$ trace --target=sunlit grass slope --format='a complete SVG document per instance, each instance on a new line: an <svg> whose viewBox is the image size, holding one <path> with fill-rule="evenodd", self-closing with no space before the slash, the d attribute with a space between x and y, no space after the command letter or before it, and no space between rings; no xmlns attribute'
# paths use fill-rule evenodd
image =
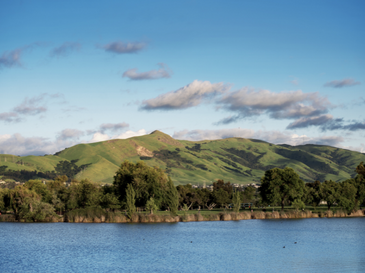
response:
<svg viewBox="0 0 365 273"><path fill-rule="evenodd" d="M365 161L365 155L357 152L327 146L313 145L292 146L288 145L275 145L260 140L237 138L199 141L197 142L176 140L158 130L148 135L121 140L119 139L89 144L81 144L68 148L53 155L41 156L31 156L21 157L9 155L0 155L0 165L6 165L11 169L17 170L21 169L42 171L53 170L57 163L62 160L71 160L78 159L77 165L93 163L77 175L78 179L87 178L95 182L104 183L111 183L115 173L124 160L135 162L142 160L151 166L156 166L165 170L171 177L175 184L184 184L188 183L201 184L205 183L209 184L216 179L222 179L236 183L246 183L259 182L265 171L275 167L283 168L290 167L297 171L303 180L310 181L331 179L337 181L341 181L353 177L355 168L361 161Z"/></svg>

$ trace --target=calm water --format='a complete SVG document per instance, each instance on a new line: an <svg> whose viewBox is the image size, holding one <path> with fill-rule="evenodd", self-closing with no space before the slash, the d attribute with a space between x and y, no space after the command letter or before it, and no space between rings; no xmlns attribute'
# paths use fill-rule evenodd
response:
<svg viewBox="0 0 365 273"><path fill-rule="evenodd" d="M354 218L348 219L337 218L331 219L271 220L255 220L220 222L205 222L145 224L83 224L61 223L0 223L0 272L365 272L365 218Z"/></svg>

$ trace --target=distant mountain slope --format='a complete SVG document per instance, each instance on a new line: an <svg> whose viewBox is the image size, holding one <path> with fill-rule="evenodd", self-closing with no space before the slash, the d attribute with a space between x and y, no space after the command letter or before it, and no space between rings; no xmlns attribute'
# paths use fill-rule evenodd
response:
<svg viewBox="0 0 365 273"><path fill-rule="evenodd" d="M361 161L365 161L365 154L328 146L312 145L293 146L287 145L275 145L260 140L237 138L199 141L197 142L177 140L159 131L155 131L148 135L122 140L118 139L89 144L81 144L68 148L53 155L20 157L9 155L0 155L0 165L7 165L9 169L17 170L21 169L42 171L53 170L57 163L62 160L68 160L79 159L77 165L93 163L77 175L77 179L88 178L94 182L111 183L115 172L124 160L135 162L143 159L148 165L160 167L169 173L175 184L198 183L209 183L217 179L222 179L236 183L244 183L259 182L265 171L275 167L291 167L297 172L303 180L308 181L331 179L337 181L341 181L355 176L355 168Z"/></svg>

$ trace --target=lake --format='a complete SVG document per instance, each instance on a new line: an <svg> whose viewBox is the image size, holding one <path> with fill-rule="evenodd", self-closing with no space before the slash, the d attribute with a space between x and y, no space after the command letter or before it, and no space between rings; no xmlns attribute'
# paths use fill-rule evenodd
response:
<svg viewBox="0 0 365 273"><path fill-rule="evenodd" d="M254 220L234 221L142 224L48 223L0 223L0 272L365 272L365 218L312 218L314 219L284 220Z"/></svg>

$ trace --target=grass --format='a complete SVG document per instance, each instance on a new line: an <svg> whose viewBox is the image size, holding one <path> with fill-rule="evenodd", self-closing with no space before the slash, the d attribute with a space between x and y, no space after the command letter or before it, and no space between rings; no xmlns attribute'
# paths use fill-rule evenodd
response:
<svg viewBox="0 0 365 273"><path fill-rule="evenodd" d="M320 177L322 182L325 179L331 179L335 181L340 181L350 178L354 175L354 170L361 161L365 161L365 155L357 152L327 146L315 145L292 146L288 145L276 145L261 141L239 138L234 138L214 140L205 140L196 142L177 140L161 132L157 131L152 134L128 139L120 139L88 144L80 144L66 149L54 155L21 157L10 155L0 155L0 165L7 165L9 169L18 170L23 169L27 170L52 171L58 162L62 160L68 160L79 159L78 165L93 163L76 177L80 179L87 178L94 182L103 183L111 183L115 173L124 160L135 162L140 160L140 156L137 151L137 147L143 147L151 152L164 150L171 151L178 151L179 158L154 158L144 161L150 166L157 166L164 170L168 168L169 174L176 185L189 183L196 184L209 184L217 179L223 179L232 183L245 184L255 182L259 182L266 169L277 167L292 167L300 176L303 180L312 182ZM326 166L338 174L327 173L312 169L305 163L308 158L315 160L320 166ZM251 168L253 163L258 164L259 168ZM20 159L25 165L16 164ZM195 149L196 144L200 144L200 149ZM208 170L197 167L204 165ZM253 159L247 161L247 157Z"/></svg>

